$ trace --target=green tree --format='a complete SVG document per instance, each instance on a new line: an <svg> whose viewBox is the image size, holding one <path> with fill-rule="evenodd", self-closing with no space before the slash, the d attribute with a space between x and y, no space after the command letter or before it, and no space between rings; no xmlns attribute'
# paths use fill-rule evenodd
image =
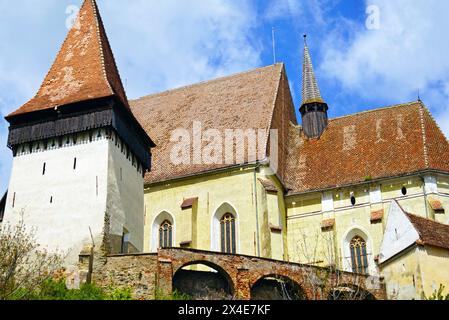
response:
<svg viewBox="0 0 449 320"><path fill-rule="evenodd" d="M29 231L25 226L22 218L19 223L13 226L9 224L4 223L0 225L0 300L17 299L25 299L27 294L36 288L40 287L43 283L53 276L56 271L61 268L62 263L62 259L61 255L49 253L36 242L34 230Z"/></svg>

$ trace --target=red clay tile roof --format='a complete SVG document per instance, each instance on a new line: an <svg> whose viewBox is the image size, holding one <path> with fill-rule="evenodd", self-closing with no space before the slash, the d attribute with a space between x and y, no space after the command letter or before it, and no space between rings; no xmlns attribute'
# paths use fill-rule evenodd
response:
<svg viewBox="0 0 449 320"><path fill-rule="evenodd" d="M371 214L371 219L370 217L371 222L374 222L382 220L384 215L384 209L380 209L382 210L372 211Z"/></svg>
<svg viewBox="0 0 449 320"><path fill-rule="evenodd" d="M420 238L420 244L429 245L447 249L449 249L449 225L439 223L433 220L428 219L411 214L408 213L407 216L419 234Z"/></svg>
<svg viewBox="0 0 449 320"><path fill-rule="evenodd" d="M428 201L432 209L432 210L437 211L444 211L444 208L441 202L441 201L434 199L429 198Z"/></svg>
<svg viewBox="0 0 449 320"><path fill-rule="evenodd" d="M198 197L193 198L185 199L184 200L182 204L181 203L181 208L184 209L186 209L192 207L198 199Z"/></svg>
<svg viewBox="0 0 449 320"><path fill-rule="evenodd" d="M226 129L262 129L267 135L271 124L275 102L283 68L283 63L257 69L243 73L144 97L130 102L132 112L143 127L156 143L157 147L153 149L153 167L151 172L146 175L145 182L150 183L168 180L211 170L229 167L229 164L187 164L175 165L169 160L173 147L178 143L169 141L175 129L182 128L192 132L193 122L201 122L203 134L206 129L218 129L223 137ZM266 156L266 142L258 146L258 155L256 160L263 160ZM242 164L253 161L246 156L243 162L234 164ZM193 149L190 154L193 162Z"/></svg>
<svg viewBox="0 0 449 320"><path fill-rule="evenodd" d="M79 12L78 19L69 32L50 70L35 97L17 110L9 115L9 117L41 110L50 109L55 107L88 100L113 96L117 96L125 106L129 107L127 99L114 58L95 0L85 0Z"/></svg>
<svg viewBox="0 0 449 320"><path fill-rule="evenodd" d="M328 220L323 220L321 223L321 228L324 229L330 228L334 226L335 224L335 219L326 219Z"/></svg>
<svg viewBox="0 0 449 320"><path fill-rule="evenodd" d="M343 186L374 179L397 176L428 170L433 170L449 172L449 143L425 106L420 101L361 113L330 120L328 127L320 138L311 140L306 138L299 127L291 125L290 130L289 145L287 149L287 171L284 182L291 194Z"/></svg>

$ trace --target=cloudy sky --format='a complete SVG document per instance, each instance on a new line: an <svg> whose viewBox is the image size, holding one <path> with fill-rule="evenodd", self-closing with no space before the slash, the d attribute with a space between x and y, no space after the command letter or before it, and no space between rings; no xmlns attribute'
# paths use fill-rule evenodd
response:
<svg viewBox="0 0 449 320"><path fill-rule="evenodd" d="M97 0L111 42L128 96L136 98L152 93L273 63L271 29L276 28L276 40L277 62L285 62L296 104L300 101L301 64L303 43L302 34L307 33L322 94L329 105L332 117L388 105L416 100L419 92L422 99L431 110L445 133L449 136L449 2L445 0L249 0ZM67 32L67 23L82 0L0 0L0 118L19 107L34 95L50 66ZM11 153L6 147L7 123L0 119L0 193L6 190L11 166Z"/></svg>

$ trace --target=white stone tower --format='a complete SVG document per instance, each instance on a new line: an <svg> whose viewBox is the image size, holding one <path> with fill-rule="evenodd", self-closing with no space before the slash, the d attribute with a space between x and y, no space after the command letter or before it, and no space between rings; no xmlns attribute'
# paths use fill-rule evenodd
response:
<svg viewBox="0 0 449 320"><path fill-rule="evenodd" d="M151 168L151 148L155 145L139 124L130 110L128 102L95 0L85 0L80 10L78 19L70 31L51 68L35 97L5 119L10 123L8 145L14 153L13 166L4 215L4 222L16 223L23 217L27 227L35 228L38 242L52 250L59 249L69 253L68 262L75 263L82 248L94 242L97 248L104 244L109 253L141 252L143 248L144 209L143 175Z"/></svg>

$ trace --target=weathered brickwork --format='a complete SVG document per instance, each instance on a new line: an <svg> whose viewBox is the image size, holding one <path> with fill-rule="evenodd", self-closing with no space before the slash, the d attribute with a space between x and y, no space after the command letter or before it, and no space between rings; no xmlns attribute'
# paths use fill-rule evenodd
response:
<svg viewBox="0 0 449 320"><path fill-rule="evenodd" d="M327 269L303 265L239 255L228 255L219 253L187 249L162 249L156 254L141 254L109 256L104 264L93 270L92 280L96 283L103 286L125 287L131 287L137 299L153 299L157 296L162 297L170 296L173 291L173 278L178 271L185 267L200 264L213 268L228 280L233 296L238 299L246 300L251 298L251 288L260 280L267 277L279 276L287 278L295 282L302 288L307 299L327 299L330 287L318 295L310 279L312 275L326 274ZM338 283L339 287L357 285L360 290L368 292L376 299L386 299L385 288L382 279L342 272L332 272L326 278L326 283ZM379 287L371 287L372 281L378 282Z"/></svg>

